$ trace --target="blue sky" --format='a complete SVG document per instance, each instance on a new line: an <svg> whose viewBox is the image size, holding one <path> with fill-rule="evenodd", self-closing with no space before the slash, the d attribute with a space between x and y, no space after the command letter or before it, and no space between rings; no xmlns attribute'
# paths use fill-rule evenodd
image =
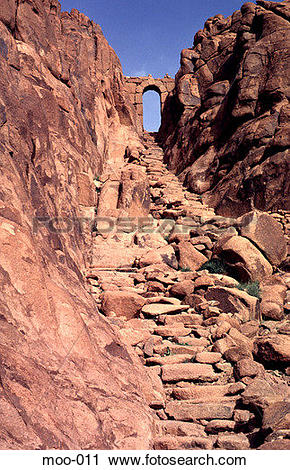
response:
<svg viewBox="0 0 290 470"><path fill-rule="evenodd" d="M204 23L209 17L219 13L228 16L241 7L244 1L239 0L119 0L60 0L63 11L70 11L73 7L84 13L102 27L104 35L119 57L122 65L124 74L130 76L137 76L150 74L154 77L162 77L168 72L173 78L179 67L180 53L183 48L191 47L195 33L203 27ZM155 92L146 92L146 109L151 110L152 114L148 113L149 122L144 122L145 128L158 126L158 119L153 119L159 105L156 101L158 97Z"/></svg>

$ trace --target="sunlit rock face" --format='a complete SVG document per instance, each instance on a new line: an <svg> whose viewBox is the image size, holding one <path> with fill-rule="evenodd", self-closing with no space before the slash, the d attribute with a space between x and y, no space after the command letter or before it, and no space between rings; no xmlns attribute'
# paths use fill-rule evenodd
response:
<svg viewBox="0 0 290 470"><path fill-rule="evenodd" d="M219 14L207 20L203 29L195 35L193 48L181 51L181 66L176 76L175 93L166 104L161 133L167 159L171 169L175 170L190 189L204 196L205 201L223 215L240 215L254 208L265 210L281 208L289 209L289 134L289 65L287 44L289 40L289 2L274 2L257 0L257 4L247 2L228 19Z"/></svg>
<svg viewBox="0 0 290 470"><path fill-rule="evenodd" d="M134 449L151 448L151 419L147 402L150 391L147 378L136 356L124 346L118 334L98 312L93 300L85 290L82 273L88 258L90 239L72 219L93 216L96 202L94 179L101 173L122 165L125 148L139 142L133 123L134 111L127 99L120 62L102 34L100 27L74 9L71 13L61 13L60 4L55 0L0 0L0 144L1 158L0 225L1 326L0 331L1 379L0 414L1 431L0 448L21 449L129 448ZM56 219L49 228L49 220L56 217L65 218L62 231L56 229Z"/></svg>

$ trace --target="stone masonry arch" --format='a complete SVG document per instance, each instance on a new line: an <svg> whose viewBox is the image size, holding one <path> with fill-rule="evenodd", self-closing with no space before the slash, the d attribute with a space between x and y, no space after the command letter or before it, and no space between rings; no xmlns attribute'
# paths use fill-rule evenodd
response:
<svg viewBox="0 0 290 470"><path fill-rule="evenodd" d="M168 95L174 88L175 84L175 80L167 74L162 78L158 78L156 79L149 75L146 77L124 77L125 81L125 85L130 96L130 98L136 110L137 118L136 126L137 125L138 133L142 134L144 130L143 127L143 94L147 91L151 90L155 91L159 94L160 98L160 102L161 118L164 107L165 101Z"/></svg>

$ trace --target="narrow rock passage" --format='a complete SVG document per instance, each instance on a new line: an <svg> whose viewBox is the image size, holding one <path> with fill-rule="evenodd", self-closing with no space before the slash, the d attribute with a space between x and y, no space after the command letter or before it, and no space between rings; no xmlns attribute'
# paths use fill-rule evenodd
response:
<svg viewBox="0 0 290 470"><path fill-rule="evenodd" d="M286 369L289 358L289 321L268 322L273 349L278 337L282 367L270 364L268 372L260 361L256 362L259 341L265 337L265 329L260 322L257 297L237 289L238 281L223 273L211 273L201 268L212 256L214 246L222 233L238 233L231 220L216 216L213 210L203 203L199 196L186 190L176 176L169 171L163 161L164 154L154 134L144 133L145 152L132 163L144 168L149 179L151 202L152 232L116 233L108 237L97 236L96 243L102 256L99 264L89 268L87 274L90 290L101 310L126 344L133 347L146 368L153 387L149 402L155 417L155 449L239 449L258 448L271 434L270 442L281 439L287 442L289 438L286 424L270 430L263 424L265 408L269 414L269 404L279 404L283 409L289 407ZM286 273L283 281L290 283Z"/></svg>

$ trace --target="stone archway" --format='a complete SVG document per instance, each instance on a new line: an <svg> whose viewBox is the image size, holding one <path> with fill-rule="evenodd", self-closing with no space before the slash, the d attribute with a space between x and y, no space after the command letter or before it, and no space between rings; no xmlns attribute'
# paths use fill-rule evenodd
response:
<svg viewBox="0 0 290 470"><path fill-rule="evenodd" d="M161 117L164 108L164 104L166 99L168 95L174 88L175 84L175 80L168 75L163 78L157 79L153 78L150 74L146 77L124 77L125 81L125 85L130 96L132 102L136 110L137 116L137 127L139 134L143 133L143 95L146 91L151 90L155 91L160 95L160 99Z"/></svg>

